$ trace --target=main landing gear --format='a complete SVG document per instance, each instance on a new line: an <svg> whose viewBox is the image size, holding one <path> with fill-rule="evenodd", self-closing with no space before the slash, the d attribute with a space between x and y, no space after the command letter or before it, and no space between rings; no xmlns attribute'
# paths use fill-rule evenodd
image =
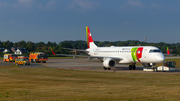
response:
<svg viewBox="0 0 180 101"><path fill-rule="evenodd" d="M133 65L129 65L129 70L135 70L136 68L135 64Z"/></svg>
<svg viewBox="0 0 180 101"><path fill-rule="evenodd" d="M111 70L111 68L108 68L104 67L104 70Z"/></svg>

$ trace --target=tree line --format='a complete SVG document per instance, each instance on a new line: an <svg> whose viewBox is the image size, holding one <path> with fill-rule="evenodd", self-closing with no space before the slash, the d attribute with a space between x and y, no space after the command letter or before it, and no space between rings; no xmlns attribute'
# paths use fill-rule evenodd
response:
<svg viewBox="0 0 180 101"><path fill-rule="evenodd" d="M84 49L88 48L87 47L87 42L85 41L79 40L77 41L63 41L57 44L56 42L50 42L50 41L46 43L42 42L35 43L30 41L21 41L13 43L13 42L8 41L2 42L0 40L0 45L1 49L2 47L6 49L10 49L12 47L22 47L26 48L29 52L44 52L49 55L52 55L52 53L49 47L52 47L53 51L58 54L69 54L70 51L63 49L64 48ZM105 41L102 42L98 41L94 41L96 45L100 47L117 46L153 46L157 47L164 53L166 53L167 47L169 47L170 51L171 54L175 54L180 55L180 43L171 43L173 44L161 42L157 43L153 43L141 42L137 40L128 40L126 41L113 41L115 42Z"/></svg>

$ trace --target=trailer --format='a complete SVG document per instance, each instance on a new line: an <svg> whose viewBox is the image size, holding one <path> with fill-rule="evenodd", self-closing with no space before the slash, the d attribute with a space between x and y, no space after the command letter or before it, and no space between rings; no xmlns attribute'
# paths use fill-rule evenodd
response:
<svg viewBox="0 0 180 101"><path fill-rule="evenodd" d="M172 68L164 66L158 66L156 71L161 71L165 72L170 71L175 71L177 69L173 68Z"/></svg>

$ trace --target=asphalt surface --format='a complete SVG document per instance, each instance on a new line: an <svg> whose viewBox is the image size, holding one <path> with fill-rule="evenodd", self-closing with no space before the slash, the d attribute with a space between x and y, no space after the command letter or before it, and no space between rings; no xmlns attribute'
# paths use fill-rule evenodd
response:
<svg viewBox="0 0 180 101"><path fill-rule="evenodd" d="M39 64L37 63L32 63L29 65L18 65L19 67L26 68L32 68L30 67L34 68L41 67L45 67L43 64L42 66L40 62ZM0 60L0 66L4 66L15 65L15 63L13 62L5 62L2 60Z"/></svg>
<svg viewBox="0 0 180 101"><path fill-rule="evenodd" d="M117 72L134 73L165 73L176 74L180 74L180 67L176 67L176 71L166 72L144 72L143 70L143 66L135 66L137 67L136 70L130 70L128 69L128 65L120 65L118 64L114 67L110 69L112 70L103 70L103 63L98 60L94 59L93 60L89 60L85 58L81 58L73 59L69 58L71 59L50 59L46 62L48 63L32 63L29 65L19 65L20 68L37 68L42 67L46 68L47 67L56 69L60 69L75 70L81 70L92 71L109 72ZM12 62L5 62L1 60L0 59L0 64L1 66L16 65Z"/></svg>
<svg viewBox="0 0 180 101"><path fill-rule="evenodd" d="M93 71L110 72L119 72L136 73L169 73L180 74L180 67L176 67L176 71L166 72L144 72L143 69L145 67L141 66L137 66L136 70L129 70L128 65L124 65L118 64L110 70L104 70L103 67L103 63L96 59L90 60L89 60L86 58L79 58L75 59L49 59L47 63L41 64L45 66L45 67L49 67L58 69L62 69L79 70Z"/></svg>

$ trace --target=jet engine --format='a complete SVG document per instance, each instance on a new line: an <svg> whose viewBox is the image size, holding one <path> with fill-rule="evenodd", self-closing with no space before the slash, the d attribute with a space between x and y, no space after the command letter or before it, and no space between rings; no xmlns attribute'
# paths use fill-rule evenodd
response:
<svg viewBox="0 0 180 101"><path fill-rule="evenodd" d="M112 58L108 58L106 59L105 59L103 63L104 67L108 68L113 67L117 64L116 63L115 60L111 59Z"/></svg>
<svg viewBox="0 0 180 101"><path fill-rule="evenodd" d="M149 63L143 63L141 64L145 67L152 67L152 65ZM157 64L153 63L153 67L155 65Z"/></svg>

